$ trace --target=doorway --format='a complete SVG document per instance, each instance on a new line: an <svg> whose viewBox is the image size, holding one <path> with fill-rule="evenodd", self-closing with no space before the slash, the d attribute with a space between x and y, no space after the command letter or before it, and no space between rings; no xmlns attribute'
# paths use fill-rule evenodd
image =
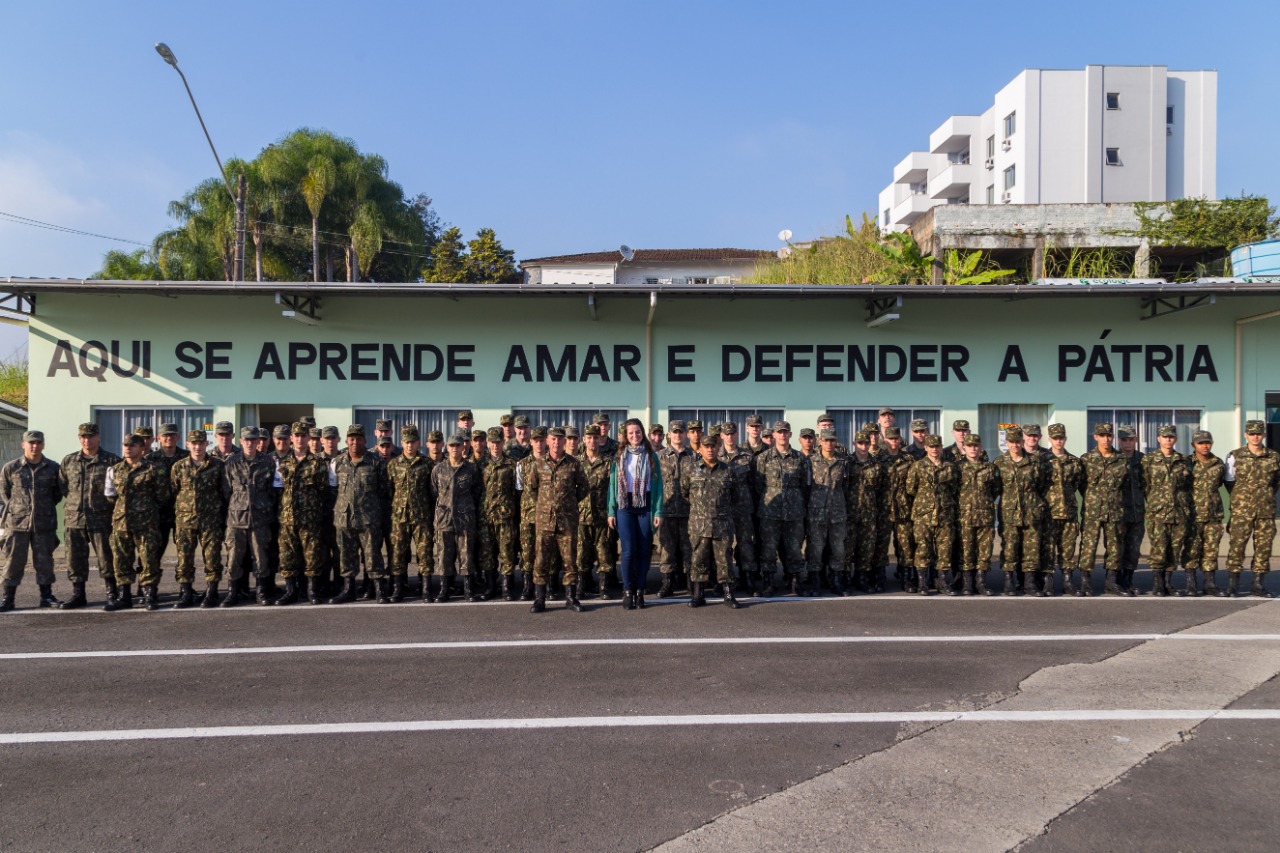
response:
<svg viewBox="0 0 1280 853"><path fill-rule="evenodd" d="M280 424L290 425L303 417L314 416L314 405L309 403L288 404L280 403L269 404L244 404L239 407L242 424L253 424L269 430Z"/></svg>
<svg viewBox="0 0 1280 853"><path fill-rule="evenodd" d="M1004 439L1004 426L1016 424L1035 423L1041 425L1042 429L1047 425L1050 408L1048 404L980 404L978 408L979 433L982 438L983 446L992 458L1007 450L1007 445Z"/></svg>

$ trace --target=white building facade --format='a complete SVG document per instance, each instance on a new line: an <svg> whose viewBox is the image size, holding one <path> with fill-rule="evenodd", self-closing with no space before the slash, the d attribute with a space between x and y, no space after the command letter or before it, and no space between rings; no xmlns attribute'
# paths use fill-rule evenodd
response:
<svg viewBox="0 0 1280 853"><path fill-rule="evenodd" d="M769 251L731 248L708 249L636 249L630 258L624 258L618 250L528 259L520 262L526 284L599 284L654 285L685 284L696 285L739 284L752 276L758 263L775 256Z"/></svg>
<svg viewBox="0 0 1280 853"><path fill-rule="evenodd" d="M952 115L930 135L928 151L910 153L894 167L892 182L879 194L879 223L883 230L904 230L929 209L941 204L1040 204L1162 201L1186 197L1216 198L1217 71L1171 71L1163 66L1091 65L1082 70L1026 69L996 94L993 105L980 115Z"/></svg>

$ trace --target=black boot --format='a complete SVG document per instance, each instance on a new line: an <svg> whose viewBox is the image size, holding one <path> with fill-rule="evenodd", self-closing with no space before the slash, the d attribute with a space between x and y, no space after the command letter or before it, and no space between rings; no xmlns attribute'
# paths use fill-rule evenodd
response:
<svg viewBox="0 0 1280 853"><path fill-rule="evenodd" d="M1023 594L1038 597L1044 597L1043 591L1038 588L1036 582L1037 573L1032 571L1024 571Z"/></svg>
<svg viewBox="0 0 1280 853"><path fill-rule="evenodd" d="M430 576L422 576L421 581L421 603L426 604L431 603L433 599L433 595L431 591L431 580Z"/></svg>
<svg viewBox="0 0 1280 853"><path fill-rule="evenodd" d="M546 611L546 584L534 584L534 594L533 603L530 609L531 613L541 613Z"/></svg>
<svg viewBox="0 0 1280 853"><path fill-rule="evenodd" d="M484 600L484 597L474 592L471 575L463 576L463 591L462 596L464 601L471 602L476 602Z"/></svg>
<svg viewBox="0 0 1280 853"><path fill-rule="evenodd" d="M306 600L309 605L318 605L322 603L321 586L321 580L317 577L306 577L304 579Z"/></svg>
<svg viewBox="0 0 1280 853"><path fill-rule="evenodd" d="M387 604L391 603L389 585L386 578L377 578L373 580L374 588L375 602L378 604Z"/></svg>
<svg viewBox="0 0 1280 853"><path fill-rule="evenodd" d="M985 582L987 570L985 568L974 571L974 586L976 594L984 596L994 596L995 593L987 587Z"/></svg>
<svg viewBox="0 0 1280 853"><path fill-rule="evenodd" d="M240 590L237 580L232 580L229 584L226 594L219 604L220 607L227 608L237 606L240 596ZM216 587L210 587L214 589L216 595Z"/></svg>
<svg viewBox="0 0 1280 853"><path fill-rule="evenodd" d="M1075 596L1077 592L1074 586L1072 578L1072 569L1064 567L1062 571L1063 577L1063 596Z"/></svg>
<svg viewBox="0 0 1280 853"><path fill-rule="evenodd" d="M596 572L598 591L597 596L598 600L611 600L611 595L609 589L609 573L605 571Z"/></svg>
<svg viewBox="0 0 1280 853"><path fill-rule="evenodd" d="M733 585L730 583L721 584L722 596L722 604L732 609L738 609L740 606L733 593Z"/></svg>
<svg viewBox="0 0 1280 853"><path fill-rule="evenodd" d="M635 594L633 591L624 589L622 604L624 610L632 610L636 608L635 599Z"/></svg>
<svg viewBox="0 0 1280 853"><path fill-rule="evenodd" d="M963 572L963 586L960 594L964 596L971 596L975 595L975 582L976 570L967 570Z"/></svg>
<svg viewBox="0 0 1280 853"><path fill-rule="evenodd" d="M1203 583L1203 595L1208 596L1223 597L1224 595L1216 585L1216 570L1204 570L1203 574L1204 578Z"/></svg>
<svg viewBox="0 0 1280 853"><path fill-rule="evenodd" d="M583 612L584 608L579 599L578 591L581 587L581 575L579 575L579 582L572 584L564 583L565 603L565 608L577 612Z"/></svg>
<svg viewBox="0 0 1280 853"><path fill-rule="evenodd" d="M1118 572L1114 570L1107 570L1104 586L1104 594L1122 596L1127 594L1120 586L1118 580Z"/></svg>
<svg viewBox="0 0 1280 853"><path fill-rule="evenodd" d="M209 609L218 606L219 584L216 582L208 582L200 604L201 609Z"/></svg>
<svg viewBox="0 0 1280 853"><path fill-rule="evenodd" d="M789 577L788 591L786 594L790 596L799 596L802 594L798 578L794 574Z"/></svg>
<svg viewBox="0 0 1280 853"><path fill-rule="evenodd" d="M255 588L255 600L258 605L267 606L272 603L272 599L269 594L268 590L267 581L263 578L258 578Z"/></svg>
<svg viewBox="0 0 1280 853"><path fill-rule="evenodd" d="M691 598L687 606L694 608L698 608L704 606L706 602L703 592L703 584L699 582L693 582L690 584L691 592Z"/></svg>
<svg viewBox="0 0 1280 853"><path fill-rule="evenodd" d="M65 610L78 609L87 606L87 599L85 589L85 583L81 582L73 582L73 595L68 599L61 603L60 608Z"/></svg>
<svg viewBox="0 0 1280 853"><path fill-rule="evenodd" d="M404 601L407 582L407 575L397 574L392 579L392 586L390 600L393 603L400 603Z"/></svg>
<svg viewBox="0 0 1280 853"><path fill-rule="evenodd" d="M516 596L512 584L512 576L504 574L501 578L500 583L500 596L505 601L516 601Z"/></svg>
<svg viewBox="0 0 1280 853"><path fill-rule="evenodd" d="M142 586L142 599L145 611L155 611L159 609L158 592L158 584L150 584Z"/></svg>
<svg viewBox="0 0 1280 853"><path fill-rule="evenodd" d="M1054 573L1051 571L1042 571L1038 573L1041 583L1042 595L1045 597L1054 597Z"/></svg>
<svg viewBox="0 0 1280 853"><path fill-rule="evenodd" d="M1165 570L1152 570L1153 580L1152 595L1156 597L1168 597L1168 590L1165 584Z"/></svg>
<svg viewBox="0 0 1280 853"><path fill-rule="evenodd" d="M760 597L773 597L777 591L774 585L774 581L775 575L772 570L762 576L762 588Z"/></svg>
<svg viewBox="0 0 1280 853"><path fill-rule="evenodd" d="M523 573L523 586L520 598L524 601L530 601L534 600L536 586L533 582L531 572L527 571Z"/></svg>
<svg viewBox="0 0 1280 853"><path fill-rule="evenodd" d="M867 590L868 593L884 593L886 586L886 567L880 567L872 573L871 581Z"/></svg>
<svg viewBox="0 0 1280 853"><path fill-rule="evenodd" d="M442 577L439 591L433 599L433 603L446 603L451 599L452 591L452 577Z"/></svg>
<svg viewBox="0 0 1280 853"><path fill-rule="evenodd" d="M352 602L356 600L358 595L358 591L357 580L353 577L343 578L343 584L338 594L329 599L328 604L343 604Z"/></svg>
<svg viewBox="0 0 1280 853"><path fill-rule="evenodd" d="M118 587L116 582L113 578L112 579L104 580L105 594L106 601L108 602L118 597Z"/></svg>
<svg viewBox="0 0 1280 853"><path fill-rule="evenodd" d="M1092 564L1088 569L1080 568L1080 585L1076 593L1077 597L1092 597L1094 593L1092 586Z"/></svg>
<svg viewBox="0 0 1280 853"><path fill-rule="evenodd" d="M0 612L8 612L13 610L15 606L16 587L9 586L5 586L3 594L0 598Z"/></svg>
<svg viewBox="0 0 1280 853"><path fill-rule="evenodd" d="M1174 594L1180 597L1200 597L1201 593L1198 587L1197 578L1197 570L1193 568L1184 569L1185 585L1182 590L1176 590Z"/></svg>
<svg viewBox="0 0 1280 853"><path fill-rule="evenodd" d="M1119 585L1126 595L1130 597L1135 597L1139 594L1134 581L1134 570L1122 570L1120 574Z"/></svg>
<svg viewBox="0 0 1280 853"><path fill-rule="evenodd" d="M298 601L299 595L297 577L290 577L285 580L285 588L282 594L271 601L272 604L282 606L294 604Z"/></svg>
<svg viewBox="0 0 1280 853"><path fill-rule="evenodd" d="M1266 571L1253 571L1253 582L1251 588L1251 595L1255 597L1266 598L1272 598L1273 594L1266 590L1264 583Z"/></svg>
<svg viewBox="0 0 1280 853"><path fill-rule="evenodd" d="M559 600L563 597L563 587L562 578L557 570L552 576L548 578L547 587L547 598L554 601Z"/></svg>
<svg viewBox="0 0 1280 853"><path fill-rule="evenodd" d="M132 592L131 584L117 584L117 595L108 601L104 606L104 610L110 612L122 610L132 609L133 605Z"/></svg>
<svg viewBox="0 0 1280 853"><path fill-rule="evenodd" d="M919 592L919 573L913 566L906 566L904 570L903 591L912 595Z"/></svg>
<svg viewBox="0 0 1280 853"><path fill-rule="evenodd" d="M194 606L194 594L191 583L181 583L179 586L180 589L178 598L174 605L174 609L185 609Z"/></svg>
<svg viewBox="0 0 1280 853"><path fill-rule="evenodd" d="M1228 583L1226 591L1221 596L1231 598L1239 596L1239 586L1241 574L1239 571L1233 572L1229 571L1228 576Z"/></svg>
<svg viewBox="0 0 1280 853"><path fill-rule="evenodd" d="M661 584L658 593L658 598L661 599L672 597L673 593L672 586L672 579L671 574L663 574Z"/></svg>
<svg viewBox="0 0 1280 853"><path fill-rule="evenodd" d="M930 596L934 593L932 576L933 571L929 569L917 569L918 581L917 580L918 594L925 596Z"/></svg>
<svg viewBox="0 0 1280 853"><path fill-rule="evenodd" d="M52 589L52 584L38 584L39 596L39 608L61 607L62 602L54 596Z"/></svg>
<svg viewBox="0 0 1280 853"><path fill-rule="evenodd" d="M832 570L829 576L829 587L833 595L843 597L848 595L841 581L841 573Z"/></svg>
<svg viewBox="0 0 1280 853"><path fill-rule="evenodd" d="M1017 596L1019 592L1015 571L1004 571L1004 582L1003 595L1008 596Z"/></svg>
<svg viewBox="0 0 1280 853"><path fill-rule="evenodd" d="M959 596L963 587L962 573L949 570L945 572L940 572L940 581L938 591L949 596ZM961 582L961 586L957 586L956 580Z"/></svg>
<svg viewBox="0 0 1280 853"><path fill-rule="evenodd" d="M646 605L644 597L646 591L642 588L634 591L633 593L635 608L638 609L644 609Z"/></svg>

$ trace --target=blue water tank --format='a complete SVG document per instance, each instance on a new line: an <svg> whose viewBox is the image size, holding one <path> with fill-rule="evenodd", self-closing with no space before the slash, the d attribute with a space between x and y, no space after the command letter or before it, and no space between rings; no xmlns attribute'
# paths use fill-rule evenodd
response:
<svg viewBox="0 0 1280 853"><path fill-rule="evenodd" d="M1231 253L1232 275L1237 278L1258 277L1273 277L1280 278L1280 238L1237 246Z"/></svg>

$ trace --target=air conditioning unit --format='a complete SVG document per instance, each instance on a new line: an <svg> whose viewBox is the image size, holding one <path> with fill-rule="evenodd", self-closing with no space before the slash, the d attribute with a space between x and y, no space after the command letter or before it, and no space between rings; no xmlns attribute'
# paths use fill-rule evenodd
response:
<svg viewBox="0 0 1280 853"><path fill-rule="evenodd" d="M1168 136L1172 136L1173 134L1173 128L1171 125L1167 125L1166 128L1166 135Z"/></svg>
<svg viewBox="0 0 1280 853"><path fill-rule="evenodd" d="M1001 143L1003 151L1009 151L1012 147L1012 143L1010 139L1006 138Z"/></svg>
<svg viewBox="0 0 1280 853"><path fill-rule="evenodd" d="M1007 191L1002 193L1001 198L1002 203L1011 203L1011 193Z"/></svg>
<svg viewBox="0 0 1280 853"><path fill-rule="evenodd" d="M987 170L993 170L994 166L994 158L987 158L984 165Z"/></svg>

